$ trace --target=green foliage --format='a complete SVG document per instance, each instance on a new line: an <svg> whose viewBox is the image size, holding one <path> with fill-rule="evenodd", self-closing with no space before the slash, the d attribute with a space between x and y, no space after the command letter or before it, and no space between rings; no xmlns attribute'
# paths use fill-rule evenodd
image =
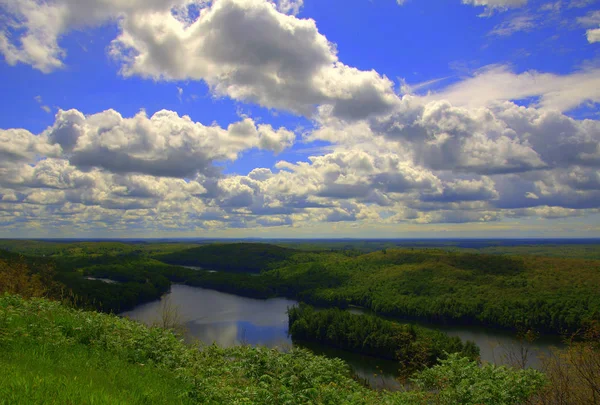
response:
<svg viewBox="0 0 600 405"><path fill-rule="evenodd" d="M400 324L370 315L359 315L336 309L329 309L319 310L304 304L288 309L289 325L289 330L293 339L304 341L314 341L353 352L394 360L400 364L401 371L405 374L424 367L433 365L441 358L445 358L448 353L458 353L473 360L479 359L479 348L472 342L462 343L459 337L450 337L445 333L409 324Z"/></svg>
<svg viewBox="0 0 600 405"><path fill-rule="evenodd" d="M215 270L233 272L242 272L257 273L271 267L276 263L281 262L289 258L297 252L295 250L267 244L257 243L230 243L228 244L213 244L184 250L175 253L157 256L158 259L167 263L202 267L208 270Z"/></svg>
<svg viewBox="0 0 600 405"><path fill-rule="evenodd" d="M413 405L429 403L475 403L465 401L439 402L448 398L455 398L462 379L453 378L436 392L428 392L426 387L434 380L431 373L417 375L418 391L390 393L369 390L351 378L349 367L340 360L316 356L305 350L293 348L288 354L270 349L245 346L225 349L214 346L193 347L184 345L173 333L159 328L148 328L138 323L112 315L77 310L45 299L25 300L17 296L0 296L0 374L0 398L9 403L184 403L189 402L207 404L378 404ZM525 400L542 379L538 373L507 370L493 373L479 372L475 365L452 356L434 371L441 376L457 376L457 364L465 365L464 377L473 383L471 391L465 394L467 399L483 398L491 384L510 390L506 398ZM510 404L514 402L493 402Z"/></svg>
<svg viewBox="0 0 600 405"><path fill-rule="evenodd" d="M52 348L27 342L13 345L6 349L0 361L0 371L2 375L0 382L0 404L81 404L88 403L112 405L117 404L172 404L193 403L186 394L190 386L170 372L138 364L131 364L115 355L96 350L89 350L85 345L64 345Z"/></svg>
<svg viewBox="0 0 600 405"><path fill-rule="evenodd" d="M553 244L509 240L357 240L335 241L328 240L280 241L275 240L271 242L278 245L297 249L319 251L337 251L352 256L388 249L439 249L450 252L497 254L502 255L528 255L552 257L587 259L600 260L600 244L569 243L565 244L557 243Z"/></svg>
<svg viewBox="0 0 600 405"><path fill-rule="evenodd" d="M513 255L528 255L552 257L600 260L600 245L596 244L591 244L547 245L534 245L508 246L496 246L486 247L479 250L481 253Z"/></svg>
<svg viewBox="0 0 600 405"><path fill-rule="evenodd" d="M413 380L417 387L424 391L436 391L435 400L431 403L452 405L456 404L469 405L498 405L521 404L538 392L547 384L544 374L533 369L515 370L501 366L487 365L480 367L474 362L455 353L440 361L440 364L419 373Z"/></svg>
<svg viewBox="0 0 600 405"><path fill-rule="evenodd" d="M162 274L169 266L151 259L124 257L117 257L103 264L97 264L99 260L89 260L87 267L85 261L79 259L76 266L64 262L58 265L59 271L56 278L70 289L71 295L77 298L76 305L99 309L106 312L120 312L131 308L140 303L157 299L169 290L171 283L167 277ZM103 279L112 280L114 283L109 283L93 279Z"/></svg>
<svg viewBox="0 0 600 405"><path fill-rule="evenodd" d="M14 253L0 250L0 294L4 293L17 294L26 297L46 297L54 299L58 299L62 298L66 287L57 280L56 264L44 258L29 257Z"/></svg>
<svg viewBox="0 0 600 405"><path fill-rule="evenodd" d="M345 258L332 254L322 254L316 271L313 263L302 263L280 267L260 275L253 283L263 282L274 294L297 298L312 304L342 307L353 305L364 307L380 314L409 319L448 323L475 324L510 329L514 331L532 329L545 333L560 333L577 330L584 323L600 318L600 297L597 293L597 287L600 283L600 261L538 257L516 257L448 252L437 250L388 250L384 253L376 252L353 258Z"/></svg>

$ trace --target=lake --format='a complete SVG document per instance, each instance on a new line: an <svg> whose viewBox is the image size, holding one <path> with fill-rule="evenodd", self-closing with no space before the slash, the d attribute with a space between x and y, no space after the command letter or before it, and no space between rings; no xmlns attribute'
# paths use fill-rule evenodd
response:
<svg viewBox="0 0 600 405"><path fill-rule="evenodd" d="M288 334L287 308L295 305L297 301L281 298L262 300L254 299L197 287L181 285L173 285L170 292L159 301L143 304L121 315L149 324L159 322L161 311L161 301L167 299L177 310L181 322L185 327L187 340L197 339L207 344L215 343L224 347L243 344L259 345L286 350L293 346ZM343 359L351 366L356 374L369 381L370 385L375 388L397 389L401 385L395 380L397 368L394 362L346 352L321 345L311 343L306 346L315 353ZM507 352L521 347L520 343L508 333L482 328L452 327L422 324L430 328L441 330L452 336L458 336L464 340L472 340L480 347L482 361L505 365ZM541 340L524 346L531 351L528 366L539 367L540 363L537 356L549 353L551 345L559 343L554 340Z"/></svg>

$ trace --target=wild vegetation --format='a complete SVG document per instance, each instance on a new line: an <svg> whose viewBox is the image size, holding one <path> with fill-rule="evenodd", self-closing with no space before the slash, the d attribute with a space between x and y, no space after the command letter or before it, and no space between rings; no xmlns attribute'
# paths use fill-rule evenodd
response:
<svg viewBox="0 0 600 405"><path fill-rule="evenodd" d="M409 374L417 370L436 364L438 360L447 358L449 354L456 353L473 361L479 360L479 348L472 342L468 341L464 343L457 337L450 337L445 333L409 324L401 324L382 319L376 316L355 314L338 309L330 309L318 310L305 304L301 304L288 310L290 336L295 340L308 341L314 341L349 351L396 361L403 374Z"/></svg>
<svg viewBox="0 0 600 405"><path fill-rule="evenodd" d="M120 403L285 404L482 404L519 404L531 398L545 386L544 375L534 370L512 370L504 367L486 366L480 369L475 362L452 355L438 365L414 377L415 389L407 392L379 392L368 389L352 379L348 366L340 360L316 356L303 349L293 349L288 353L246 346L225 349L214 346L187 347L170 331L160 328L148 328L135 322L112 315L71 309L57 302L36 298L26 300L14 295L0 296L0 366L0 398L13 404L48 403L87 403L110 404ZM465 393L464 380L473 383Z"/></svg>
<svg viewBox="0 0 600 405"><path fill-rule="evenodd" d="M600 323L594 323L578 334L570 337L564 350L554 349L552 354L543 359L543 369L549 382L539 396L538 401L541 405L565 405L572 404L591 405L600 403Z"/></svg>

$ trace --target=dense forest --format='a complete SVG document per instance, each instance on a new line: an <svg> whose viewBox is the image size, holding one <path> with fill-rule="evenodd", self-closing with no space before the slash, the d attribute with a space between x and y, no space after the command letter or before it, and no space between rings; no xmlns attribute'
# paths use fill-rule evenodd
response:
<svg viewBox="0 0 600 405"><path fill-rule="evenodd" d="M167 265L154 260L141 257L123 256L107 256L87 257L83 256L64 258L25 256L0 250L0 265L5 271L0 273L6 274L6 278L15 278L15 269L22 269L26 268L35 276L43 280L43 284L52 286L48 293L51 297L64 300L69 300L80 307L116 313L129 309L140 303L157 299L170 290L171 281L165 276Z"/></svg>
<svg viewBox="0 0 600 405"><path fill-rule="evenodd" d="M278 267L250 277L246 274L196 273L184 281L189 284L263 298L282 296L293 298L315 305L345 308L350 305L360 306L378 313L409 320L427 320L431 322L487 326L519 331L533 329L539 332L557 334L573 332L592 321L600 318L600 297L597 293L597 287L600 283L600 261L529 256L507 256L450 252L429 249L425 250L387 250L356 256L348 256L338 252L311 254L310 260L301 260L302 252L293 256L295 262L287 261L279 263Z"/></svg>
<svg viewBox="0 0 600 405"><path fill-rule="evenodd" d="M464 343L457 337L450 337L445 333L409 324L401 324L370 315L363 315L355 314L335 308L319 310L305 304L301 304L288 310L289 324L289 332L294 340L307 341L314 341L353 352L389 359L397 362L402 373L409 373L436 364L438 360L447 358L449 354L456 353L471 360L478 360L479 354L479 349L471 340Z"/></svg>
<svg viewBox="0 0 600 405"><path fill-rule="evenodd" d="M156 258L166 263L190 266L195 266L212 270L248 273L258 273L269 268L275 264L284 261L294 255L297 251L293 249L264 244L236 243L231 244L214 244L197 247L157 256Z"/></svg>
<svg viewBox="0 0 600 405"><path fill-rule="evenodd" d="M107 312L120 312L140 303L159 298L173 282L205 287L257 298L288 297L319 306L344 308L350 305L360 306L377 313L408 320L425 320L438 323L481 325L519 331L533 329L541 333L561 334L575 331L595 320L600 319L600 261L595 260L527 255L510 255L469 253L439 249L389 249L368 253L344 250L294 249L259 243L205 245L99 242L58 243L23 241L4 241L0 245L19 254L0 252L0 260L29 262L34 272L51 268L54 280L63 286L63 290L91 308L99 308ZM192 269L164 262L168 258L171 262L181 256L183 262L197 265L202 269ZM215 264L221 258L223 265Z"/></svg>

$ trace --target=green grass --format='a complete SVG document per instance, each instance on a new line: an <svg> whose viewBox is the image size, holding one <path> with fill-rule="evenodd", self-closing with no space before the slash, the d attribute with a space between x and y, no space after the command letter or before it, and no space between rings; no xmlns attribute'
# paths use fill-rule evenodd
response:
<svg viewBox="0 0 600 405"><path fill-rule="evenodd" d="M51 347L28 344L18 344L5 349L5 353L0 360L0 368L2 375L0 382L0 404L162 404L183 404L192 402L185 396L189 387L170 372L139 364L132 364L113 355L90 349L82 345Z"/></svg>

